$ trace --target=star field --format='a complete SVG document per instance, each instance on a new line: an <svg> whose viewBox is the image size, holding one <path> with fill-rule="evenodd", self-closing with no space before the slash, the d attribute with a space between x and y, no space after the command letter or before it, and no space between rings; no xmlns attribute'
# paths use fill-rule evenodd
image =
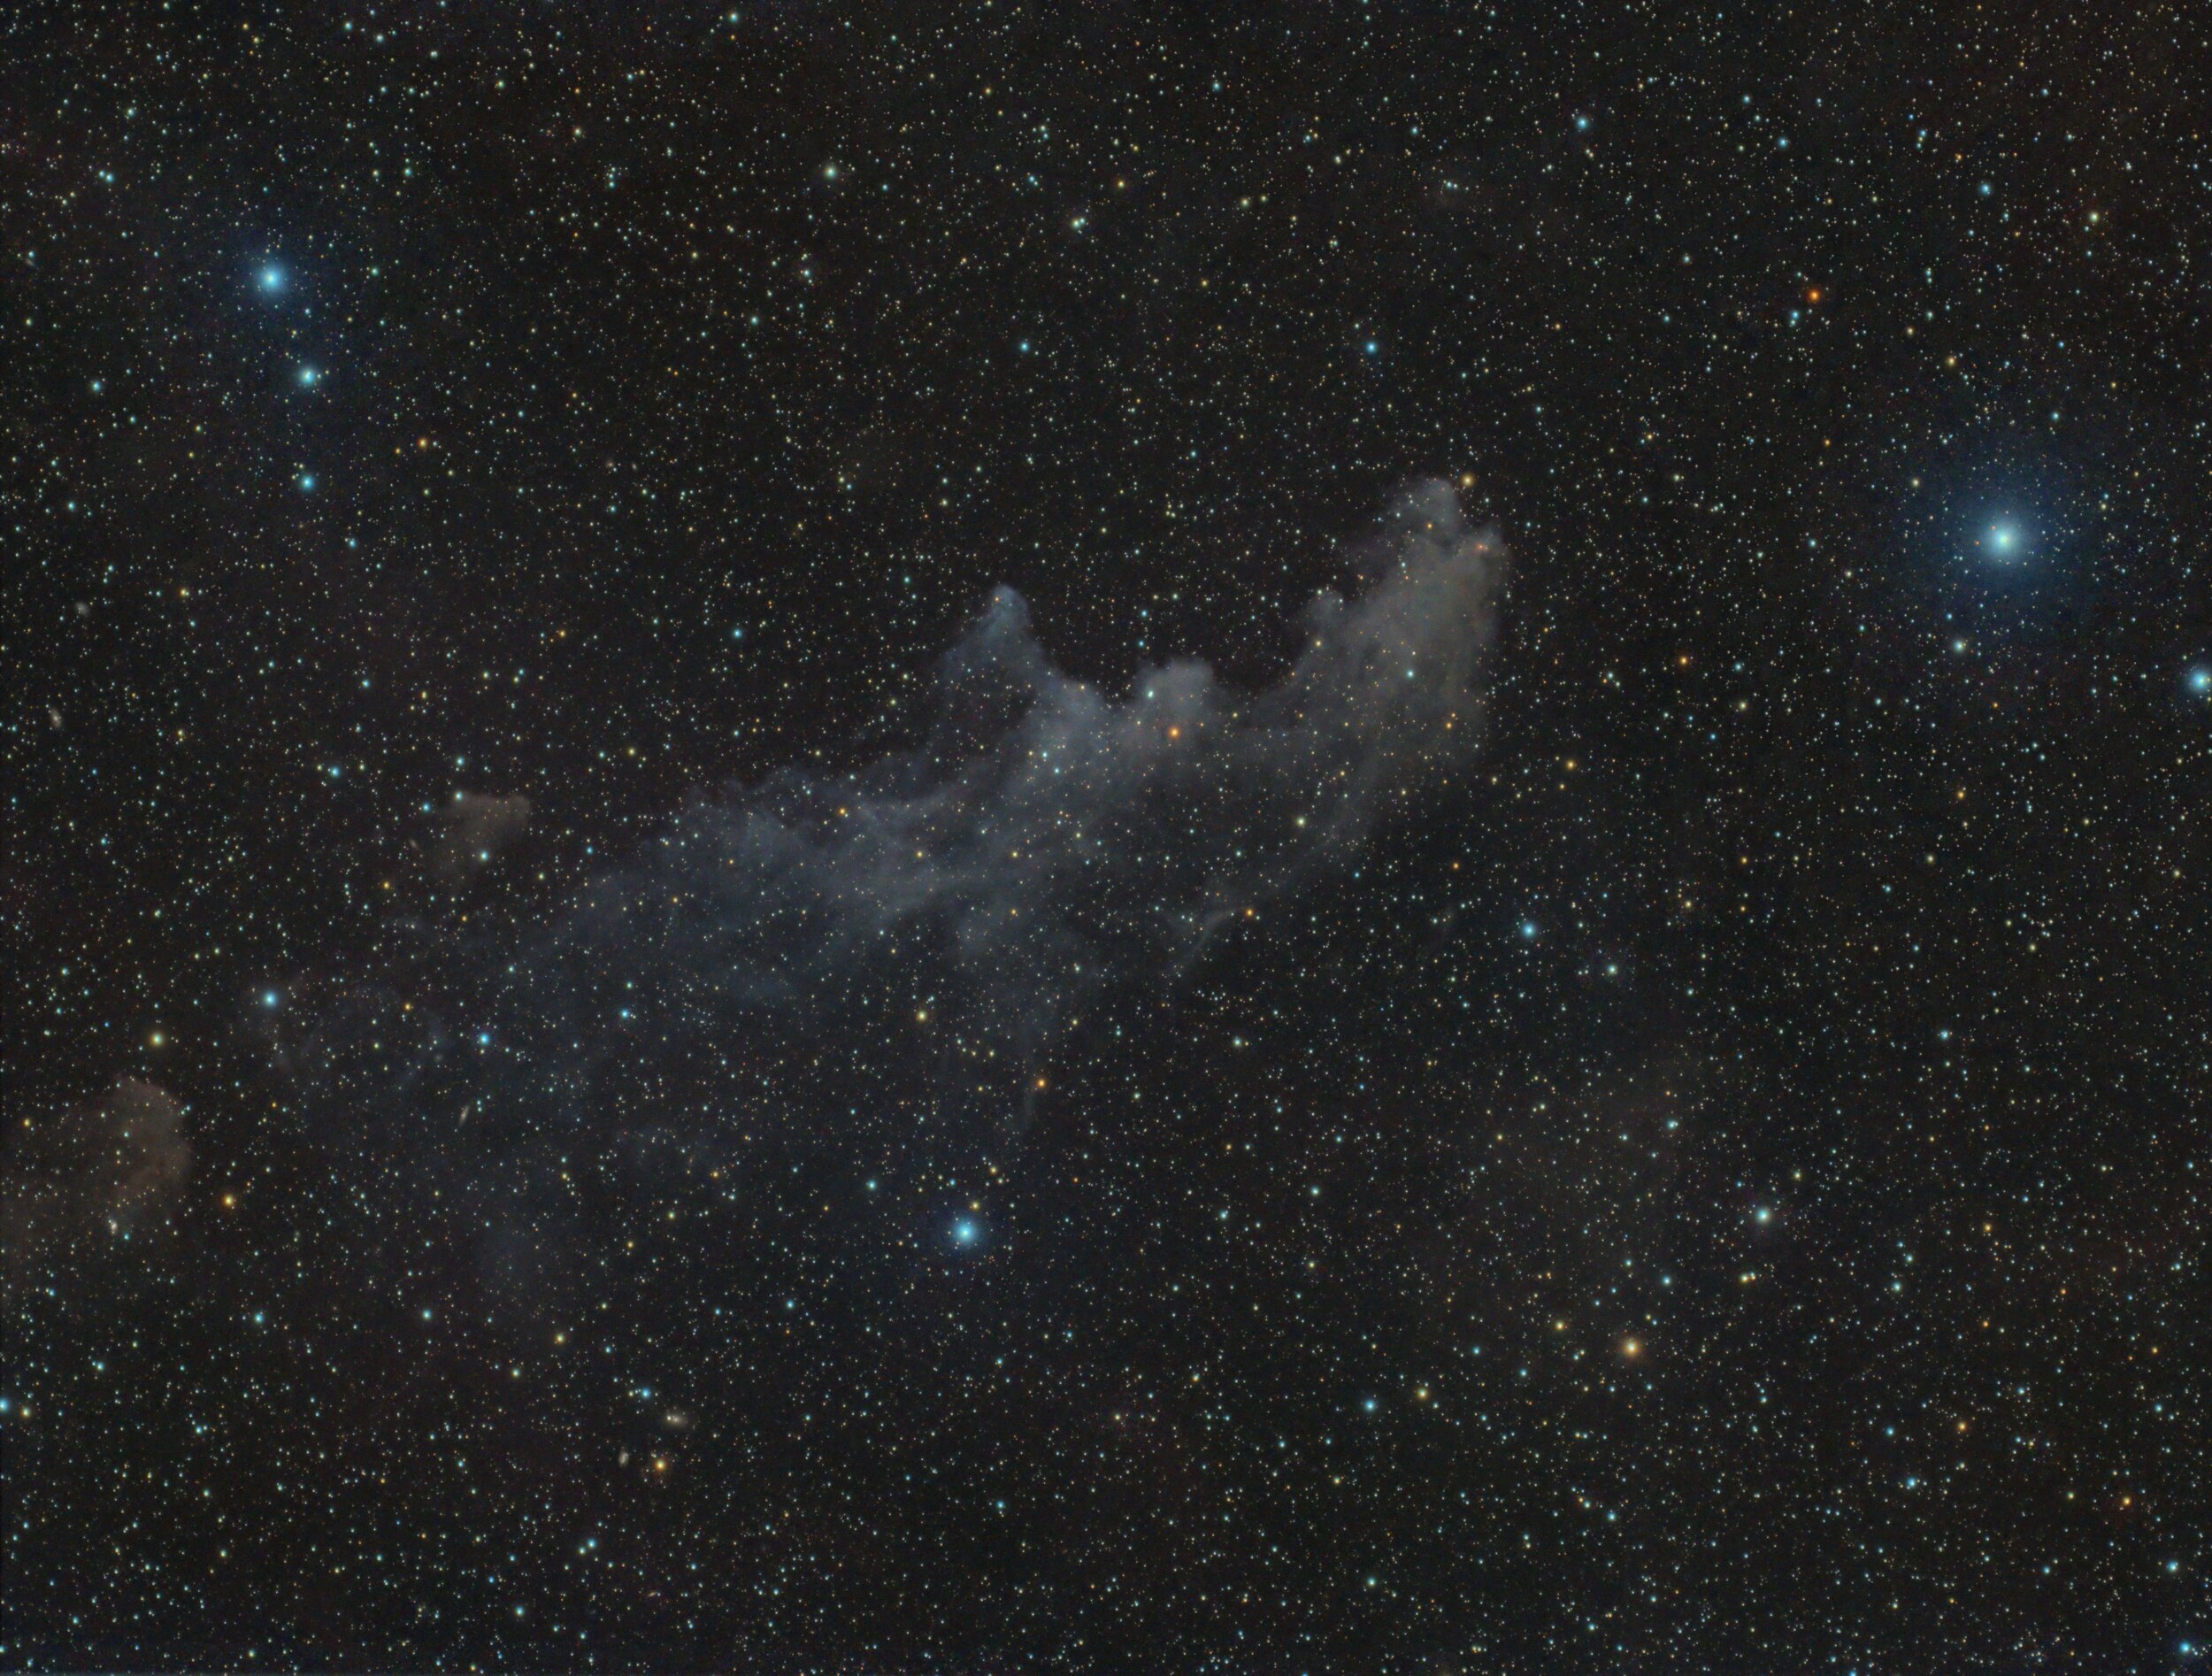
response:
<svg viewBox="0 0 2212 1676"><path fill-rule="evenodd" d="M2205 1260L2212 699L2204 284L2212 139L2187 96L2208 21L2187 8L1770 12L1721 7L1211 9L410 4L56 4L10 21L0 102L6 980L1 1663L12 1669L2192 1671L2212 1644Z"/></svg>

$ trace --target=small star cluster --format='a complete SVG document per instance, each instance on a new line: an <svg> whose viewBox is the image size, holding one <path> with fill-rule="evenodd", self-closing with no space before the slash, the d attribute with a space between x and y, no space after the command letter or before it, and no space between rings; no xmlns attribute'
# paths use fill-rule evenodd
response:
<svg viewBox="0 0 2212 1676"><path fill-rule="evenodd" d="M0 1663L10 1668L2190 1671L2212 1646L2205 1103L2212 1074L2212 633L2203 265L2212 149L2185 93L2212 26L2189 9L1083 8L175 2L36 7L10 26L0 160L6 392L5 1018Z"/></svg>

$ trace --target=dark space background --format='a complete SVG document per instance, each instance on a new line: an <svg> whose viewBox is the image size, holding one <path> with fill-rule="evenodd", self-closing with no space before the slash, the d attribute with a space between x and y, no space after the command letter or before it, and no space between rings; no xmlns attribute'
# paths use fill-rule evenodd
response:
<svg viewBox="0 0 2212 1676"><path fill-rule="evenodd" d="M2212 1635L2204 1229L2212 631L2206 571L2212 18L2194 7L1264 7L32 4L0 19L0 580L4 580L5 1527L0 1661L11 1668L2178 1671ZM528 1109L493 1137L460 1106L471 967L552 935L594 878L649 853L681 808L796 766L827 786L924 738L936 660L1005 582L1056 665L1117 696L1171 656L1263 689L1404 487L1433 479L1511 549L1478 756L1396 789L1357 852L1171 969L1115 970L1041 1055L1042 1080L945 1143L800 1126L772 1150L726 1115L733 1085L647 1019L554 1140ZM802 1117L892 1061L928 1097L906 1019L860 1008L763 1048ZM369 993L444 1021L419 1082L315 1057ZM560 1144L580 1177L558 1216L503 1194L518 1148Z"/></svg>

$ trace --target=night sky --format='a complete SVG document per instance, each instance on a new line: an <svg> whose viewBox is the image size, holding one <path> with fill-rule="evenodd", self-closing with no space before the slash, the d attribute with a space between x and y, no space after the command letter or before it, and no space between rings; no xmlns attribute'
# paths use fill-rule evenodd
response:
<svg viewBox="0 0 2212 1676"><path fill-rule="evenodd" d="M27 1669L2152 1672L2212 1666L2212 1288L2207 1287L2212 833L2210 15L2195 7L1248 6L33 3L0 19L0 769L5 1042L3 1665Z"/></svg>

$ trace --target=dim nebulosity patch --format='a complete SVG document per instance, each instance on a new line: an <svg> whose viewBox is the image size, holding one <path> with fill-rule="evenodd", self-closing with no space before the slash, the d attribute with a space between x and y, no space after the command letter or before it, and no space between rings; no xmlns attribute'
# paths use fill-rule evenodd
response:
<svg viewBox="0 0 2212 1676"><path fill-rule="evenodd" d="M495 795L460 792L437 811L438 831L432 850L433 865L441 875L449 879L465 876L489 864L520 838L528 827L532 809L531 799L523 794Z"/></svg>
<svg viewBox="0 0 2212 1676"><path fill-rule="evenodd" d="M42 1123L27 1117L8 1170L0 1178L0 1233L4 1233L9 1290L116 1251L160 1230L173 1200L188 1182L194 1152L185 1131L185 1110L172 1093L149 1081L125 1077L96 1104L68 1111Z"/></svg>

